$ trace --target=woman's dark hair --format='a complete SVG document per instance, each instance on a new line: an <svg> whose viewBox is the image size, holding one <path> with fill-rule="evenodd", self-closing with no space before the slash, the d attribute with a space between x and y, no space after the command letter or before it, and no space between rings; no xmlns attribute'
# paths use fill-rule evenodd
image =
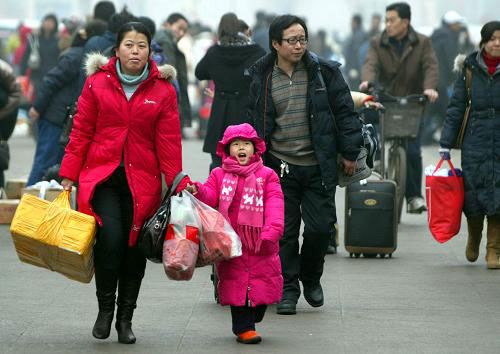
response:
<svg viewBox="0 0 500 354"><path fill-rule="evenodd" d="M59 25L57 17L55 14L54 14L51 13L44 16L41 23L43 24L45 21L49 20L53 21L54 25L55 25L53 31L48 35L52 35L51 36L57 33L58 31L58 25ZM43 26L41 26L41 31L44 31Z"/></svg>
<svg viewBox="0 0 500 354"><path fill-rule="evenodd" d="M156 32L156 26L154 21L150 18L145 16L142 16L138 18L138 21L142 23L147 27L150 32L152 37L154 37Z"/></svg>
<svg viewBox="0 0 500 354"><path fill-rule="evenodd" d="M82 28L83 32L82 34L78 29L71 44L71 47L78 47L82 46L92 37L97 35L101 35L105 32L107 28L107 24L105 21L98 19L92 19Z"/></svg>
<svg viewBox="0 0 500 354"><path fill-rule="evenodd" d="M234 13L225 13L221 18L218 26L218 30L217 34L219 40L229 37L230 38L236 37L239 31L240 25L239 21L237 17Z"/></svg>
<svg viewBox="0 0 500 354"><path fill-rule="evenodd" d="M411 22L411 10L410 5L405 2L397 2L399 3L394 3L387 6L386 8L386 12L391 11L396 11L401 19L407 19Z"/></svg>
<svg viewBox="0 0 500 354"><path fill-rule="evenodd" d="M152 38L151 34L149 30L143 23L139 22L129 22L125 24L119 29L119 30L117 34L117 39L115 44L115 48L119 48L120 45L123 40L123 39L128 32L135 31L138 33L144 34L146 36L148 44L149 50L150 52L151 48L151 42Z"/></svg>
<svg viewBox="0 0 500 354"><path fill-rule="evenodd" d="M500 21L491 21L487 23L481 28L480 34L481 32L481 40L478 47L482 48L484 44L489 41L492 37L495 31L496 31L500 30Z"/></svg>
<svg viewBox="0 0 500 354"><path fill-rule="evenodd" d="M283 39L283 31L295 24L298 24L302 26L305 32L306 39L308 39L308 30L305 21L299 17L292 15L283 15L275 18L270 25L269 30L269 46L271 51L276 54L276 51L273 46L272 43L273 40L281 43Z"/></svg>

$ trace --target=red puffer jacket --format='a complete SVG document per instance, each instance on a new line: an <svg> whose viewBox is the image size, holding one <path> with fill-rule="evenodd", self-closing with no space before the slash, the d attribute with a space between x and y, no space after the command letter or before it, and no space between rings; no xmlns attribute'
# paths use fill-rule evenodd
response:
<svg viewBox="0 0 500 354"><path fill-rule="evenodd" d="M167 64L158 69L153 61L149 62L150 73L147 79L141 83L128 102L118 78L115 65L116 57L109 60L100 54L90 55L86 63L88 77L78 103L73 127L61 166L60 176L79 182L78 199L79 211L94 216L101 226L101 219L93 212L91 203L96 186L106 180L120 164L123 159L129 186L133 197L134 207L133 221L129 239L129 246L135 246L141 228L146 218L153 214L159 206L161 195L161 171L164 175L166 182L170 187L174 178L182 169L182 153L180 127L175 90L173 86L168 80L175 76L175 69ZM182 190L189 179L185 178L177 190Z"/></svg>

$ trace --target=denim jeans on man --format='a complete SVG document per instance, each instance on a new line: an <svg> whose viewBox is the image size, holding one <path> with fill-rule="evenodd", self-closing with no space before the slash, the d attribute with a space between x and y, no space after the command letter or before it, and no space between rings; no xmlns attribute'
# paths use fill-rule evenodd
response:
<svg viewBox="0 0 500 354"><path fill-rule="evenodd" d="M35 155L30 175L28 179L27 186L35 184L41 180L46 170L50 167L61 162L64 152L64 151L59 141L60 136L62 132L62 127L61 127L43 119L39 119L36 123L38 128L38 138Z"/></svg>

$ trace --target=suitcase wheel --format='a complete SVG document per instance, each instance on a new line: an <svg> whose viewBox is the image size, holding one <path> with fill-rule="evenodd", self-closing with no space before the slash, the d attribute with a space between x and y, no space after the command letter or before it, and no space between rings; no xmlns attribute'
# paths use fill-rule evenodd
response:
<svg viewBox="0 0 500 354"><path fill-rule="evenodd" d="M352 258L353 258L354 253L350 252L352 253L349 253L349 257Z"/></svg>
<svg viewBox="0 0 500 354"><path fill-rule="evenodd" d="M362 255L359 253L354 253L355 257L356 258L358 258Z"/></svg>
<svg viewBox="0 0 500 354"><path fill-rule="evenodd" d="M386 256L386 254L385 253L381 253L380 256L380 258L385 258Z"/></svg>
<svg viewBox="0 0 500 354"><path fill-rule="evenodd" d="M363 256L366 258L374 258L378 255L376 254L369 254L363 253Z"/></svg>
<svg viewBox="0 0 500 354"><path fill-rule="evenodd" d="M388 255L390 259L391 257L392 259L392 253L391 253Z"/></svg>

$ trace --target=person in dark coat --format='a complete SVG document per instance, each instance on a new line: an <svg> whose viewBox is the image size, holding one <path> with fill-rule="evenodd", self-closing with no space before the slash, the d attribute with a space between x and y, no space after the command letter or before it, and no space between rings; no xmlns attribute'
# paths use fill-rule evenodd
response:
<svg viewBox="0 0 500 354"><path fill-rule="evenodd" d="M360 83L361 74L360 55L360 49L362 45L366 40L368 38L366 32L363 30L362 19L361 15L356 14L352 17L351 24L352 33L348 39L347 39L343 50L346 62L345 71L348 78L349 87L356 90Z"/></svg>
<svg viewBox="0 0 500 354"><path fill-rule="evenodd" d="M436 129L441 127L445 117L449 99L448 96L448 90L452 85L456 77L453 71L454 60L458 54L468 54L468 52L461 52L459 42L464 24L464 18L454 11L448 11L443 17L441 26L432 33L431 37L432 45L438 61L439 71L439 80L437 89L439 97L435 104L429 106L426 114L426 118L424 121L423 142L428 144L433 142L433 135Z"/></svg>
<svg viewBox="0 0 500 354"><path fill-rule="evenodd" d="M487 229L486 260L488 269L500 269L500 103L500 21L493 21L484 25L481 31L480 50L472 53L467 56L463 55L458 56L455 62L455 67L459 72L459 76L455 82L454 89L446 115L440 141L440 155L446 159L450 159L450 151L454 146L464 118L468 98L465 80L468 69L472 73L471 88L471 107L461 148L461 158L464 182L465 197L463 210L467 218L468 228L468 240L466 250L466 258L471 262L475 262L479 255L479 248L482 236L484 218L487 217L488 223Z"/></svg>
<svg viewBox="0 0 500 354"><path fill-rule="evenodd" d="M59 142L66 116L67 108L75 102L79 95L79 77L83 56L83 47L88 38L104 33L106 26L101 20L93 20L88 23L84 30L78 32L74 39L70 48L62 54L56 66L48 72L39 88L39 92L28 115L37 123L39 134L33 163L27 185L32 185L40 181L48 168L60 162L63 156L63 150Z"/></svg>
<svg viewBox="0 0 500 354"><path fill-rule="evenodd" d="M221 158L216 155L217 142L221 140L226 128L230 125L236 125L248 122L247 114L249 101L248 97L250 78L245 75L245 70L265 54L264 49L250 41L239 29L240 24L235 14L227 13L221 17L218 29L219 43L209 48L206 54L196 66L195 75L200 80L213 80L215 84L215 94L204 144L203 151L212 155L210 170L221 165Z"/></svg>
<svg viewBox="0 0 500 354"><path fill-rule="evenodd" d="M282 264L284 283L283 296L277 308L277 314L295 314L297 301L301 293L299 279L303 284L305 300L313 307L321 307L325 301L320 281L323 271L324 258L336 223L335 190L337 183L337 169L342 168L348 176L353 174L362 142L361 123L354 107L349 89L339 69L339 63L321 59L307 50L308 35L306 23L297 16L285 15L276 18L268 29L271 53L258 60L248 71L252 79L250 90L249 117L259 135L267 144L266 165L274 169L279 176L285 199L285 232L280 244L280 256ZM303 242L299 254L299 239L301 219L304 220ZM341 154L342 167L338 167L337 153ZM333 119L338 130L334 129Z"/></svg>
<svg viewBox="0 0 500 354"><path fill-rule="evenodd" d="M178 92L179 114L181 122L181 127L190 127L192 119L191 107L188 94L188 83L187 65L185 56L178 47L177 43L187 32L189 24L186 17L179 13L172 13L166 20L162 29L157 32L154 38L157 43L161 46L166 63L173 66L177 71L177 85L176 89Z"/></svg>
<svg viewBox="0 0 500 354"><path fill-rule="evenodd" d="M17 120L18 110L22 95L20 87L16 82L16 78L14 74L13 69L8 63L0 59L0 144L6 144L14 129ZM4 196L2 191L5 183L4 169L0 166L0 199Z"/></svg>
<svg viewBox="0 0 500 354"><path fill-rule="evenodd" d="M21 74L26 75L29 69L31 70L30 81L34 85L35 95L39 92L40 86L45 75L57 64L60 52L58 41L59 43L58 32L58 21L56 16L52 14L48 14L43 18L40 30L36 33L29 35L28 39L28 43L21 62ZM30 58L33 48L37 48L39 55L38 65L30 64Z"/></svg>

